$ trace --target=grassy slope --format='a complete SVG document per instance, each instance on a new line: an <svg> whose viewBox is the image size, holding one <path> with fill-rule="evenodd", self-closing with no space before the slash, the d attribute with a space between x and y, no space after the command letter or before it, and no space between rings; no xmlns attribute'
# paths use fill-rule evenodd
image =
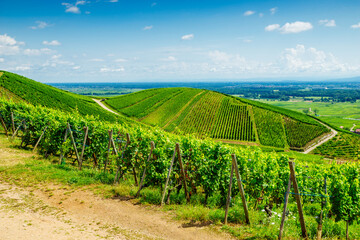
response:
<svg viewBox="0 0 360 240"><path fill-rule="evenodd" d="M2 71L3 73L0 77L0 97L10 98L16 101L23 100L34 105L40 105L68 112L72 112L77 109L81 115L90 115L99 116L100 119L114 122L120 118L125 120L125 118L118 117L104 110L88 97L75 94L58 89L48 85L37 82L19 75L8 72Z"/></svg>
<svg viewBox="0 0 360 240"><path fill-rule="evenodd" d="M299 149L305 147L308 142L328 131L322 125L312 118L301 113L245 99L238 98L207 90L187 88L166 88L162 89L151 89L117 97L110 98L105 102L114 109L139 121L155 126L159 126L168 131L173 132L187 134L194 134L198 137L210 137L216 139L239 141L259 142L264 145L284 148L289 146ZM301 132L312 133L304 135L300 141L297 134ZM293 123L290 127L286 124L288 118Z"/></svg>

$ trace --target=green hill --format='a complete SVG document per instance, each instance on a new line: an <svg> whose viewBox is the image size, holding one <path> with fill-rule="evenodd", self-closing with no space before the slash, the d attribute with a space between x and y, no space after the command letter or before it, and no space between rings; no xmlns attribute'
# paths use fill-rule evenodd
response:
<svg viewBox="0 0 360 240"><path fill-rule="evenodd" d="M77 110L81 115L92 115L97 116L101 119L113 122L121 118L103 109L90 98L88 97L75 94L65 91L56 88L45 84L40 83L22 76L10 72L0 71L0 97L11 99L15 101L23 101L35 105L40 105L51 108L68 112L73 112Z"/></svg>
<svg viewBox="0 0 360 240"><path fill-rule="evenodd" d="M199 138L209 137L215 139L231 142L254 142L269 146L302 150L316 138L328 132L328 129L312 118L300 113L245 99L237 98L216 92L206 90L187 88L164 88L160 89L151 89L117 97L110 98L105 102L114 109L121 113L139 121L154 126L159 126L169 132L185 134L193 134Z"/></svg>

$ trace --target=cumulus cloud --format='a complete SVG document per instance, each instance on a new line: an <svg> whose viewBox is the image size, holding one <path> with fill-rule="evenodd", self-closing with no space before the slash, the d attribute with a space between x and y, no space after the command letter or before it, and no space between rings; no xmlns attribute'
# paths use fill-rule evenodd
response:
<svg viewBox="0 0 360 240"><path fill-rule="evenodd" d="M289 48L285 49L281 57L281 64L283 62L284 70L292 73L305 72L317 72L315 73L324 72L344 72L351 69L347 64L340 63L334 55L330 53L326 53L315 48L311 47L307 48L303 45L298 44L295 48Z"/></svg>
<svg viewBox="0 0 360 240"><path fill-rule="evenodd" d="M72 67L73 70L77 70L81 68L80 66L76 66Z"/></svg>
<svg viewBox="0 0 360 240"><path fill-rule="evenodd" d="M127 60L126 59L118 58L120 59L115 59L115 62L127 62Z"/></svg>
<svg viewBox="0 0 360 240"><path fill-rule="evenodd" d="M89 61L94 62L103 62L104 60L105 59L96 58L92 58L94 59L90 59Z"/></svg>
<svg viewBox="0 0 360 240"><path fill-rule="evenodd" d="M2 63L6 60L4 58L0 58L0 63Z"/></svg>
<svg viewBox="0 0 360 240"><path fill-rule="evenodd" d="M187 34L189 35L184 35L180 38L183 40L192 40L194 38L194 34Z"/></svg>
<svg viewBox="0 0 360 240"><path fill-rule="evenodd" d="M270 10L271 15L273 15L277 12L278 8L276 7L272 8Z"/></svg>
<svg viewBox="0 0 360 240"><path fill-rule="evenodd" d="M126 70L122 67L118 68L112 68L104 67L100 69L100 72L104 73L113 72L123 72Z"/></svg>
<svg viewBox="0 0 360 240"><path fill-rule="evenodd" d="M14 70L17 71L27 71L31 69L31 67L29 66L17 66L17 68L16 66Z"/></svg>
<svg viewBox="0 0 360 240"><path fill-rule="evenodd" d="M171 62L176 61L177 61L177 58L173 56L169 56L166 58L160 59L163 61Z"/></svg>
<svg viewBox="0 0 360 240"><path fill-rule="evenodd" d="M320 20L319 23L321 25L323 25L327 27L335 27L336 25L336 24L335 20L331 20L325 19L324 20Z"/></svg>
<svg viewBox="0 0 360 240"><path fill-rule="evenodd" d="M50 24L43 21L36 21L35 23L37 24L34 26L29 27L34 30L40 29L44 29L44 28L52 26Z"/></svg>
<svg viewBox="0 0 360 240"><path fill-rule="evenodd" d="M145 30L149 30L153 29L153 26L151 25L147 26L146 26L142 29Z"/></svg>
<svg viewBox="0 0 360 240"><path fill-rule="evenodd" d="M56 40L51 40L53 41L43 41L42 44L45 45L54 46L58 46L62 44L60 42Z"/></svg>
<svg viewBox="0 0 360 240"><path fill-rule="evenodd" d="M14 55L20 52L19 44L15 39L11 37L6 34L2 35L0 35L0 55Z"/></svg>
<svg viewBox="0 0 360 240"><path fill-rule="evenodd" d="M65 12L73 13L76 14L80 14L81 12L79 7L77 6L81 5L85 5L87 2L83 0L79 0L77 1L73 4L69 3L62 3L62 5L66 7Z"/></svg>
<svg viewBox="0 0 360 240"><path fill-rule="evenodd" d="M24 55L31 56L39 56L43 54L49 54L53 53L53 50L52 50L48 48L44 48L40 49L25 49L23 52Z"/></svg>
<svg viewBox="0 0 360 240"><path fill-rule="evenodd" d="M351 28L356 29L360 28L360 22L357 24L355 24L351 26Z"/></svg>
<svg viewBox="0 0 360 240"><path fill-rule="evenodd" d="M255 11L247 10L249 11L244 12L243 16L244 15L245 16L249 16L255 14Z"/></svg>
<svg viewBox="0 0 360 240"><path fill-rule="evenodd" d="M270 24L272 25L267 25L269 26L265 27L265 31L272 31L280 29L280 25L278 24Z"/></svg>
<svg viewBox="0 0 360 240"><path fill-rule="evenodd" d="M311 30L313 27L311 23L309 22L305 22L298 21L291 23L287 23L280 27L280 25L279 24L275 24L269 25L266 27L265 26L265 31L275 31L275 30L279 31L284 34L299 33L305 31Z"/></svg>

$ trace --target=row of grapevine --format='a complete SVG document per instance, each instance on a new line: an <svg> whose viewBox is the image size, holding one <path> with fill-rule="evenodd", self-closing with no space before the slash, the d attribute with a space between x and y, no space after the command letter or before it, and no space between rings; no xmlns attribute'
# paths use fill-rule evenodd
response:
<svg viewBox="0 0 360 240"><path fill-rule="evenodd" d="M208 91L205 90L193 97L191 101L190 101L184 106L185 108L174 117L174 118L167 122L164 128L166 131L171 132L178 131L179 129L178 127L182 121L186 118L189 113L196 105Z"/></svg>
<svg viewBox="0 0 360 240"><path fill-rule="evenodd" d="M185 134L195 134L200 138L208 135L214 123L215 115L220 104L223 98L224 97L220 94L212 92L207 92L207 94L202 97L200 101L195 104L192 109L180 124L179 127Z"/></svg>
<svg viewBox="0 0 360 240"><path fill-rule="evenodd" d="M171 98L181 93L182 93L183 89L179 88L171 88L167 89L163 89L155 94L151 96L147 97L142 101L137 102L139 103L132 104L128 106L118 110L128 116L135 117L139 119L146 116ZM111 104L108 105L112 106Z"/></svg>
<svg viewBox="0 0 360 240"><path fill-rule="evenodd" d="M307 124L296 120L285 117L284 118L284 123L287 139L288 145L292 148L296 148L301 149L306 146L307 143L319 136L320 136L325 133L330 131L330 130L323 126L319 126Z"/></svg>
<svg viewBox="0 0 360 240"><path fill-rule="evenodd" d="M236 154L240 172L243 181L245 192L251 204L257 203L260 199L266 203L282 204L289 176L288 157L274 153L264 153L260 150L253 150L228 146L208 140L198 140L191 137L182 137L170 134L158 129L151 130L128 126L122 123L114 124L100 121L92 116L82 117L75 113L71 115L42 107L36 107L22 103L15 103L0 99L0 113L8 129L12 128L11 112L13 113L15 127L21 127L21 124L25 124L22 134L25 145L34 145L46 126L48 127L43 139L38 146L42 153L57 155L62 151L68 156L68 161L62 164L70 164L73 160L67 153L71 152L71 143L67 141L63 142L66 126L70 124L75 142L83 142L83 127L89 128L89 134L84 161L86 167L92 167L92 159L96 156L95 168L102 171L108 150L108 130L112 129L115 134L115 142L121 144L125 139L125 134L129 133L131 140L126 148L122 146L118 155L111 159L107 170L111 176L117 169L121 169L122 174L140 174L146 165L146 186L162 186L165 181L176 141L180 143L182 155L186 173L186 182L190 183L195 190L203 189L207 198L216 195L221 199L220 204L224 203L228 185L231 166L231 153ZM316 199L316 194L330 196L329 201L329 215L351 222L360 219L360 169L357 163L342 165L331 164L323 165L320 169L317 164L310 164L296 163L296 175L302 191L311 191ZM150 147L150 141L154 141L156 146L150 161L146 162ZM318 181L327 177L328 184L327 195ZM172 174L170 184L179 182L179 174ZM233 195L239 193L234 186ZM176 165L173 171L177 172L179 170ZM304 196L304 201L308 200Z"/></svg>
<svg viewBox="0 0 360 240"><path fill-rule="evenodd" d="M286 139L283 125L282 116L280 114L267 110L255 107L253 107L254 118L260 143L267 146L271 146L283 148L286 146Z"/></svg>
<svg viewBox="0 0 360 240"><path fill-rule="evenodd" d="M251 117L249 113L248 106L243 104L239 104L239 102L233 102L232 99L226 98L222 103L221 107L219 110L212 132L211 137L219 139L226 139L248 141L255 141L255 134L253 130L253 123Z"/></svg>
<svg viewBox="0 0 360 240"><path fill-rule="evenodd" d="M185 91L183 91L179 94L171 98L159 107L154 111L153 111L148 115L142 119L142 122L147 123L152 125L156 125L162 127L184 107L194 96L199 93L203 91L202 90L194 89L188 89Z"/></svg>
<svg viewBox="0 0 360 240"><path fill-rule="evenodd" d="M19 75L8 72L4 72L0 77L0 87L2 87L16 96L15 99L20 100L22 99L27 102L36 105L40 105L69 112L76 110L83 115L89 114L99 116L100 119L114 122L121 117L110 113L103 109L88 97L68 92L40 83Z"/></svg>

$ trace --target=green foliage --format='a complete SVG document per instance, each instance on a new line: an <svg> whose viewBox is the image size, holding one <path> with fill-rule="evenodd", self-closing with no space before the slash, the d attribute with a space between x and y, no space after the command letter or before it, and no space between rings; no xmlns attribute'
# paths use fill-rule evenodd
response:
<svg viewBox="0 0 360 240"><path fill-rule="evenodd" d="M78 111L82 115L93 115L98 117L103 120L114 121L121 117L117 117L113 114L106 111L96 104L91 98L75 94L61 90L45 84L40 83L16 74L8 72L4 72L0 77L0 88L5 89L7 94L16 101L21 99L30 104L43 106L68 112Z"/></svg>
<svg viewBox="0 0 360 240"><path fill-rule="evenodd" d="M163 89L152 89L112 98L106 101L109 105L118 111L135 118L140 121L153 126L158 126L168 131L184 135L189 134L198 138L209 138L234 141L242 141L259 142L263 145L284 148L288 146L296 148L303 148L309 141L329 130L312 118L303 114L256 102L244 99L236 98L212 91L187 88L165 88ZM285 130L283 117L290 120L296 125L287 126L287 132ZM312 131L309 136L306 131ZM305 129L306 132L297 131Z"/></svg>
<svg viewBox="0 0 360 240"><path fill-rule="evenodd" d="M360 159L360 138L358 135L345 133L343 132L339 132L336 136L327 142L320 146L316 148L313 152L315 154L323 155L323 156L340 159L347 159L356 160Z"/></svg>
<svg viewBox="0 0 360 240"><path fill-rule="evenodd" d="M320 126L307 124L299 121L294 120L289 118L285 118L284 120L285 124L285 129L287 136L287 141L290 148L295 149L301 149L309 142L319 136L327 132L330 132L330 130L324 126Z"/></svg>
<svg viewBox="0 0 360 240"><path fill-rule="evenodd" d="M255 121L260 143L264 145L277 147L284 148L286 145L286 138L283 125L283 120L282 115L275 112L256 107L253 107L253 110Z"/></svg>

